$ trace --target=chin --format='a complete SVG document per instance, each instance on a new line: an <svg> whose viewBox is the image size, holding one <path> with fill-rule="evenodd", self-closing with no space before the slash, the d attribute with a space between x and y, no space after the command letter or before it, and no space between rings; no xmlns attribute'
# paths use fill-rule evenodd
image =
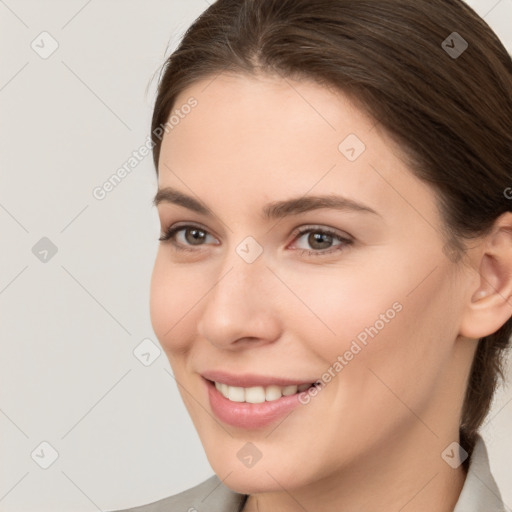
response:
<svg viewBox="0 0 512 512"><path fill-rule="evenodd" d="M207 457L212 468L222 482L229 488L238 493L245 494L250 494L266 492L279 492L284 488L289 490L307 485L309 481L308 477L313 477L297 470L304 469L304 464L298 464L297 460L286 459L281 452L266 456L262 454L261 458L251 466L246 467L244 463L236 454L247 443L237 440L232 450L225 445L216 445L212 452L207 452Z"/></svg>
<svg viewBox="0 0 512 512"><path fill-rule="evenodd" d="M252 468L243 470L235 470L230 473L222 471L221 473L215 472L227 487L236 492L242 494L252 494L270 492L277 492L282 491L283 487L288 490L297 485L297 480L292 484L287 479L291 474L282 474L278 471L264 470Z"/></svg>

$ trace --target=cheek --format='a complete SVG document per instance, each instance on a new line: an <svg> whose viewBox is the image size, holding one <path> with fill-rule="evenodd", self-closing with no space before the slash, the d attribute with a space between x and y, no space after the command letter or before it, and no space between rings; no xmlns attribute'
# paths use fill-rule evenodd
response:
<svg viewBox="0 0 512 512"><path fill-rule="evenodd" d="M369 344L369 340L383 337L392 324L399 322L403 307L403 284L392 276L388 269L375 267L371 273L365 265L351 265L346 268L313 268L306 272L287 272L282 274L293 294L283 289L283 301L287 304L286 309L287 327L296 333L297 338L306 343L309 351L313 351L326 363L333 363L338 356L351 348L353 341L357 341L362 348ZM354 346L354 352L359 350Z"/></svg>
<svg viewBox="0 0 512 512"><path fill-rule="evenodd" d="M410 384L415 382L427 388L433 385L444 361L448 360L450 343L456 334L455 326L446 325L447 315L456 319L456 312L449 310L453 297L449 274L440 267L427 279L423 279L432 269L430 264L423 265L415 259L413 267L409 258L400 263L396 253L390 262L381 257L378 264L353 266L349 269L316 269L307 273L284 275L286 281L297 296L289 298L288 311L293 311L293 317L288 317L288 328L292 325L297 338L305 344L309 354L313 353L325 364L325 371L335 375L349 371L352 383L370 391L375 386L384 387L370 369L382 374L394 388L403 390L404 398L420 391ZM298 303L298 296L306 305Z"/></svg>
<svg viewBox="0 0 512 512"><path fill-rule="evenodd" d="M153 329L161 345L168 355L173 353L187 350L193 339L193 333L189 332L194 313L194 309L203 296L207 293L207 287L199 272L189 272L184 269L166 262L164 249L159 249L151 277L150 294L150 316Z"/></svg>
<svg viewBox="0 0 512 512"><path fill-rule="evenodd" d="M425 273L409 275L407 280L389 285L387 298L379 303L379 310L367 308L363 326L352 325L359 332L351 335L362 348L348 368L352 384L356 384L357 400L366 404L378 404L383 419L388 413L390 422L406 418L414 420L405 404L415 411L423 411L436 394L436 390L449 366L452 356L453 341L457 334L457 312L449 275L440 269L422 282ZM367 409L367 415L371 417L377 412ZM362 334L367 343L359 343ZM421 285L415 288L420 281Z"/></svg>

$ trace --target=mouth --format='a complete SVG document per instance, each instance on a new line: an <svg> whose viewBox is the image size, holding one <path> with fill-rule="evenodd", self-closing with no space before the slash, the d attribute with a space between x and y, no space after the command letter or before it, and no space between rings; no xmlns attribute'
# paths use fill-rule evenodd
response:
<svg viewBox="0 0 512 512"><path fill-rule="evenodd" d="M282 386L277 385L259 386L244 387L238 386L231 386L225 383L216 381L209 381L225 398L233 402L256 404L275 401L283 397L294 395L305 391L316 384L314 383L307 383Z"/></svg>
<svg viewBox="0 0 512 512"><path fill-rule="evenodd" d="M221 372L202 374L202 375L212 413L221 421L232 426L245 429L257 429L271 425L290 413L300 405L304 403L299 399L302 393L313 387L317 387L318 381L312 382L294 382L289 379L281 379L264 377L252 375L235 376Z"/></svg>

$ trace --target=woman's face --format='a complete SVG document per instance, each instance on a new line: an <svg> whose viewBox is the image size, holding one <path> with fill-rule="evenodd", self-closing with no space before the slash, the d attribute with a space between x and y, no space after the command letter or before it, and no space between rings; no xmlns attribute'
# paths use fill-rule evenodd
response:
<svg viewBox="0 0 512 512"><path fill-rule="evenodd" d="M456 436L464 383L472 353L458 336L467 276L445 255L434 191L412 175L400 157L399 148L343 95L311 82L223 75L190 85L176 100L173 126L163 138L159 167L158 189L172 188L176 193L161 193L158 209L162 232L180 227L171 239L160 243L151 282L151 320L156 334L169 359L182 396L215 472L233 489L248 493L283 488L292 489L358 466L367 468L399 443L422 457L439 457L447 437ZM294 384L308 385L320 380L318 387L294 395ZM223 384L218 391L210 379Z"/></svg>

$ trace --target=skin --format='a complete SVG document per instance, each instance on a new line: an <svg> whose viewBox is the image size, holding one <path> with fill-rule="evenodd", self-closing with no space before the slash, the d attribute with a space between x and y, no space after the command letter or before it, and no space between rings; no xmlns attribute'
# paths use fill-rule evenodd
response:
<svg viewBox="0 0 512 512"><path fill-rule="evenodd" d="M207 234L201 245L194 245L190 232L180 231L174 242L191 250L177 250L170 241L160 243L151 280L151 320L156 334L170 362L182 396L214 471L232 490L251 495L243 511L429 511L452 512L466 478L463 466L453 469L440 456L447 446L457 440L463 396L478 337L495 332L512 314L509 303L511 266L510 217L504 214L489 237L473 241L464 263L448 258L442 231L443 221L436 206L436 192L412 174L395 143L343 94L310 81L293 81L275 76L221 75L195 83L177 97L175 109L194 96L199 104L164 136L160 155L158 187L170 186L201 201L214 213L211 217L165 201L157 205L162 232L177 223L199 225ZM279 423L257 429L243 429L224 424L213 415L200 372L217 368L236 374L253 373L315 382L350 347L352 340L398 302L403 308L307 405L301 405ZM335 193L372 207L378 214L324 208L269 221L260 214L264 206L276 200ZM314 245L309 236L292 234L297 227L330 228L353 242ZM337 147L350 134L355 134L367 147L355 161L349 161ZM235 250L248 235L254 238L264 251L253 263L247 263ZM236 455L249 440L263 455L255 465L247 469Z"/></svg>

